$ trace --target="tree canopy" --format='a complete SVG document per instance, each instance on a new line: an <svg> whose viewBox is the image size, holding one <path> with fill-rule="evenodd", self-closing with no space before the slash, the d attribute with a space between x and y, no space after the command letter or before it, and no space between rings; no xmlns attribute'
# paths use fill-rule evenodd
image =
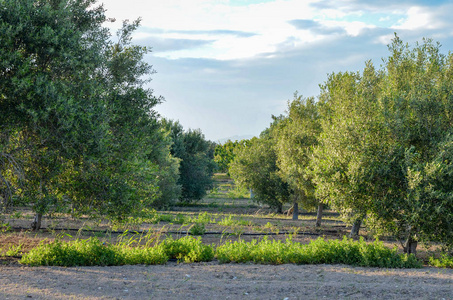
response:
<svg viewBox="0 0 453 300"><path fill-rule="evenodd" d="M86 213L120 218L138 211L151 204L159 196L159 173L170 171L172 158L167 157L168 146L155 146L154 142L163 136L154 108L163 98L153 96L153 91L145 86L153 69L142 60L149 49L131 44L131 34L139 25L139 20L130 23L124 22L114 41L107 29L101 25L107 21L102 6L96 6L95 0L50 0L46 1L26 0L2 0L0 4L0 127L0 168L2 191L9 191L9 197L3 192L3 204L13 204L12 200L23 203L29 203L38 214L69 208L75 213ZM167 167L160 167L166 161Z"/></svg>
<svg viewBox="0 0 453 300"><path fill-rule="evenodd" d="M452 120L451 115L453 86L451 82L453 55L443 56L439 50L440 46L427 39L411 48L396 36L389 48L391 54L378 71L369 61L362 73L333 73L322 87L320 98L324 105L321 121L323 131L320 140L320 145L315 152L314 172L317 195L328 198L337 209L367 216L367 224L379 232L387 232L407 241L406 250L414 249L417 241L438 241L451 245L453 241L452 235L453 187L447 178L451 168L450 151Z"/></svg>
<svg viewBox="0 0 453 300"><path fill-rule="evenodd" d="M274 121L269 128L263 131L258 139L255 137L236 148L234 152L235 156L234 160L230 164L229 171L232 177L239 186L252 189L254 195L254 200L274 208L279 212L282 212L282 204L289 201L290 191L288 184L280 177L277 162L277 154L275 150L275 130L282 118L274 118Z"/></svg>
<svg viewBox="0 0 453 300"><path fill-rule="evenodd" d="M168 130L172 141L172 145L170 151L173 156L180 159L179 173L180 173L178 183L181 187L181 192L179 200L188 202L202 199L206 194L208 189L212 188L212 176L215 168L214 155L215 144L206 140L204 136L200 130L187 130L186 132L180 122L164 119L162 121L164 127Z"/></svg>

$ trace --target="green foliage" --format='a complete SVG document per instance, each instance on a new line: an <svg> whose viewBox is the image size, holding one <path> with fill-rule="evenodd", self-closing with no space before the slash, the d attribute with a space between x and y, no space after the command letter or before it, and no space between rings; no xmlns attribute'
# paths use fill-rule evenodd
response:
<svg viewBox="0 0 453 300"><path fill-rule="evenodd" d="M48 244L42 244L23 256L20 262L23 264L27 264L33 266L45 265L48 266L92 266L99 265L103 266L114 265L120 265L124 264L124 258L118 254L118 252L113 245L108 244L104 244L96 238L91 238L87 240L79 240L69 243L58 240Z"/></svg>
<svg viewBox="0 0 453 300"><path fill-rule="evenodd" d="M447 253L443 253L441 257L437 259L433 257L430 257L429 260L429 264L436 267L449 268L453 268L453 256L447 254Z"/></svg>
<svg viewBox="0 0 453 300"><path fill-rule="evenodd" d="M229 216L217 222L218 225L227 226L234 226L238 225L243 226L251 226L253 222L244 220L242 218L238 220L234 219L233 216L229 215Z"/></svg>
<svg viewBox="0 0 453 300"><path fill-rule="evenodd" d="M234 186L234 188L229 190L226 195L227 198L234 199L249 199L250 197L250 191L246 188L238 186Z"/></svg>
<svg viewBox="0 0 453 300"><path fill-rule="evenodd" d="M262 132L259 138L253 138L239 147L235 149L236 157L230 165L230 173L236 184L244 188L248 188L252 189L255 195L254 200L268 205L280 212L282 211L282 204L288 202L290 194L289 186L279 175L279 169L277 165L277 156L274 147L276 141L273 135L273 131L281 119L275 118L274 122L270 128Z"/></svg>
<svg viewBox="0 0 453 300"><path fill-rule="evenodd" d="M233 141L229 140L223 144L220 144L216 145L214 153L214 161L216 162L218 171L224 173L228 173L229 171L229 167L230 163L234 160L235 156L235 152L234 154L235 149L241 145L243 145L247 142L245 140L241 141Z"/></svg>
<svg viewBox="0 0 453 300"><path fill-rule="evenodd" d="M5 254L1 256L17 256L21 255L22 251L22 248L23 244L21 243L22 244L10 246L5 252ZM1 251L3 249L0 249L0 253Z"/></svg>
<svg viewBox="0 0 453 300"><path fill-rule="evenodd" d="M168 260L168 255L164 251L163 247L150 247L144 246L130 247L124 246L122 247L118 247L116 248L120 256L122 256L124 260L122 264L127 265L134 265L138 264L153 265L165 264Z"/></svg>
<svg viewBox="0 0 453 300"><path fill-rule="evenodd" d="M180 214L177 214L175 218L174 218L172 222L176 224L183 224L187 223L187 219L184 215Z"/></svg>
<svg viewBox="0 0 453 300"><path fill-rule="evenodd" d="M151 205L153 207L161 208L173 205L181 196L181 186L178 182L179 176L180 159L175 157L170 154L170 151L172 140L169 135L170 133L161 127L161 131L155 135L152 139L150 150L152 150L147 156L148 159L158 164L159 171L158 169L157 183L159 190L157 196L153 201Z"/></svg>
<svg viewBox="0 0 453 300"><path fill-rule="evenodd" d="M367 215L367 225L379 232L391 233L402 240L415 241L438 241L450 247L453 243L453 186L449 178L452 171L452 152L451 139L453 79L453 54L445 56L440 53L439 44L433 44L431 40L425 40L411 49L396 36L389 48L391 54L379 71L368 61L362 73L345 73L331 74L322 88L320 99L322 104L321 117L322 133L320 137L320 146L316 148L312 167L317 197L328 199L333 207L345 214Z"/></svg>
<svg viewBox="0 0 453 300"><path fill-rule="evenodd" d="M186 237L176 240L168 238L161 243L152 247L149 245L141 245L135 239L124 242L120 242L116 245L103 243L96 238L91 238L87 240L76 240L72 242L65 242L58 240L48 244L42 244L23 256L20 262L26 264L33 266L45 265L50 266L93 266L98 265L103 266L133 264L165 264L169 259L177 259L186 262L212 261L214 254L213 247L201 244L201 239L196 239L187 235ZM137 243L135 247L133 245Z"/></svg>
<svg viewBox="0 0 453 300"><path fill-rule="evenodd" d="M172 259L177 259L178 261L189 262L204 262L211 261L214 257L214 248L211 246L202 244L201 237L195 238L190 236L186 236L177 240L175 240L170 237L163 241L161 245L167 255Z"/></svg>
<svg viewBox="0 0 453 300"><path fill-rule="evenodd" d="M317 201L314 195L314 185L312 181L312 173L310 173L310 164L313 154L313 148L318 145L318 139L321 132L320 117L318 110L318 105L313 98L303 98L295 93L294 98L288 105L288 113L278 125L276 129L276 143L275 147L278 159L277 164L279 168L279 174L289 185L292 190L293 196L293 201L302 203L305 209L311 209L317 206Z"/></svg>
<svg viewBox="0 0 453 300"><path fill-rule="evenodd" d="M212 218L212 215L206 212L202 213L201 213L195 218L190 218L190 222L199 223L197 224L202 224L215 223L215 218Z"/></svg>
<svg viewBox="0 0 453 300"><path fill-rule="evenodd" d="M215 249L213 245L204 245L200 237L196 238L189 236L174 240L171 236L160 243L150 245L154 240L146 236L147 241L144 245L142 239L137 240L133 237L124 242L119 242L114 245L100 242L97 238L91 238L87 240L76 240L72 242L65 242L58 240L48 244L42 243L23 256L20 263L35 266L41 265L58 266L76 266L140 264L164 264L170 259L176 259L183 262L202 262L211 261L216 257L221 263L234 262L242 263L251 262L263 264L283 264L287 263L306 264L345 264L374 267L401 268L410 268L423 266L413 255L399 254L396 249L389 249L378 241L367 245L363 240L355 241L345 238L341 240L325 240L320 238L305 246L288 239L284 242L275 240L271 241L266 238L260 241L254 240L248 243L241 240L234 242L229 241L219 246ZM449 266L451 259L445 256L440 260L430 262L441 266Z"/></svg>
<svg viewBox="0 0 453 300"><path fill-rule="evenodd" d="M189 229L189 233L192 235L202 235L206 232L205 225L202 223L194 223Z"/></svg>
<svg viewBox="0 0 453 300"><path fill-rule="evenodd" d="M162 119L162 124L169 132L172 143L170 150L171 154L180 160L178 183L181 187L180 201L189 202L202 199L206 194L208 189L212 188L212 177L215 164L213 159L214 151L214 144L206 140L200 130L192 130L184 131L183 127L178 122L174 122L170 120Z"/></svg>
<svg viewBox="0 0 453 300"><path fill-rule="evenodd" d="M180 195L177 183L178 161L169 155L169 141L164 138L154 107L163 100L153 95L152 90L145 87L153 70L143 59L150 49L132 44L131 35L139 27L139 20L130 23L124 22L122 27L117 33L117 41L112 39L108 30L102 26L107 20L102 6L97 7L94 0L79 1L59 0L54 1L6 0L0 2L0 96L0 182L2 206L28 204L39 214L71 211L73 215L86 214L121 219L137 213L159 200L160 204Z"/></svg>
<svg viewBox="0 0 453 300"><path fill-rule="evenodd" d="M216 248L216 256L221 263L234 262L250 262L266 264L283 264L287 263L306 264L344 264L375 267L400 268L409 268L420 267L423 265L412 255L398 254L397 249L390 249L386 247L380 242L377 241L369 245L362 240L357 242L345 237L341 240L326 240L319 238L311 242L307 245L296 243L289 239L284 242L272 240L265 238L259 242L255 240L248 242L241 241L232 242L228 242Z"/></svg>
<svg viewBox="0 0 453 300"><path fill-rule="evenodd" d="M11 231L12 229L9 223L0 223L0 233L5 233Z"/></svg>

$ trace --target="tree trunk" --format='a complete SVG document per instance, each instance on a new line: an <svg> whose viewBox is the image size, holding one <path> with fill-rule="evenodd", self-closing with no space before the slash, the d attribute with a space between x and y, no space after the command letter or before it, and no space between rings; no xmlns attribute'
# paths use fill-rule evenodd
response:
<svg viewBox="0 0 453 300"><path fill-rule="evenodd" d="M323 203L320 202L318 205L317 215L316 222L315 226L318 227L320 227L321 226L323 210Z"/></svg>
<svg viewBox="0 0 453 300"><path fill-rule="evenodd" d="M40 229L41 228L42 218L42 213L36 213L36 214L32 223L31 222L31 226L32 230L36 231Z"/></svg>
<svg viewBox="0 0 453 300"><path fill-rule="evenodd" d="M362 221L362 217L358 218L354 221L350 234L350 237L355 237L359 235L359 232Z"/></svg>
<svg viewBox="0 0 453 300"><path fill-rule="evenodd" d="M298 220L299 211L298 207L298 203L296 202L294 202L293 207L293 211L292 220Z"/></svg>
<svg viewBox="0 0 453 300"><path fill-rule="evenodd" d="M283 212L283 207L282 203L278 203L276 209L277 207L277 214L282 214Z"/></svg>
<svg viewBox="0 0 453 300"><path fill-rule="evenodd" d="M416 250L418 242L414 240L412 236L410 236L407 240L405 245L403 249L404 251L404 253L411 254L417 255L416 254Z"/></svg>

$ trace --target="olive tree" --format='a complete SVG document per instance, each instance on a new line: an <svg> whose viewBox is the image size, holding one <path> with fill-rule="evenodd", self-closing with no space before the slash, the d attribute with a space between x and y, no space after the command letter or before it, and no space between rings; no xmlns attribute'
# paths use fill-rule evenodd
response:
<svg viewBox="0 0 453 300"><path fill-rule="evenodd" d="M309 98L304 98L296 93L293 100L288 105L288 115L278 124L275 147L277 155L277 164L280 170L280 175L289 185L291 189L294 206L293 215L293 219L298 219L298 204L301 203L305 209L311 209L318 205L318 215L316 225L320 226L323 204L316 200L314 193L314 185L312 181L312 173L309 172L313 149L318 143L317 141L321 130L318 110L318 106L313 97Z"/></svg>
<svg viewBox="0 0 453 300"><path fill-rule="evenodd" d="M214 152L215 144L205 139L203 133L199 130L185 130L179 122L163 119L162 122L163 126L169 131L169 135L172 141L170 151L172 155L180 160L178 184L181 186L181 192L179 200L188 202L202 199L211 187L213 182L212 177L215 166L214 157Z"/></svg>
<svg viewBox="0 0 453 300"><path fill-rule="evenodd" d="M255 137L234 149L235 158L230 164L229 172L237 185L245 188L252 189L255 195L254 200L267 205L277 210L277 213L282 213L282 205L290 200L290 190L286 181L281 178L279 174L280 170L277 164L277 154L275 150L275 146L276 140L274 135L276 126L280 122L282 118L274 118L274 122L271 127L265 130L261 133L259 138Z"/></svg>
<svg viewBox="0 0 453 300"><path fill-rule="evenodd" d="M1 139L0 152L3 157L14 158L21 166L22 176L18 176L13 164L2 163L0 171L3 187L13 186L16 198L25 203L29 203L37 214L33 227L38 230L43 213L72 209L73 213L85 213L120 218L139 211L158 196L159 162L148 159L153 151L153 137L160 128L154 106L162 101L145 86L153 69L143 61L144 55L149 52L148 48L132 45L131 34L139 25L139 21L125 22L117 34L117 40L113 41L109 31L101 25L107 21L102 6L96 6L95 0L2 0L0 4L0 81Z"/></svg>
<svg viewBox="0 0 453 300"><path fill-rule="evenodd" d="M225 173L229 173L228 169L230 164L234 159L235 156L234 151L239 145L241 145L242 141L233 141L229 140L223 144L220 144L216 145L214 155L214 161L216 162L218 171Z"/></svg>
<svg viewBox="0 0 453 300"><path fill-rule="evenodd" d="M385 60L382 68L377 71L369 61L362 73L344 73L332 74L322 88L320 99L323 103L321 124L323 129L320 139L320 146L315 149L314 176L318 195L327 197L335 207L345 214L350 214L361 220L366 214L367 224L379 232L391 233L405 241L405 252L415 253L417 241L438 241L450 246L453 242L451 231L453 204L452 199L453 187L447 178L451 167L450 155L451 147L450 140L452 120L451 113L453 88L452 81L453 55L443 56L438 46L427 40L411 49L396 36L389 48L391 55Z"/></svg>

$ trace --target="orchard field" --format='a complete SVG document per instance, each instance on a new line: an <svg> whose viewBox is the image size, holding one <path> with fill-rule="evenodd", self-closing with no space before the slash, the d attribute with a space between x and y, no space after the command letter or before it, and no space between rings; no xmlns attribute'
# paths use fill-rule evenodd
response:
<svg viewBox="0 0 453 300"><path fill-rule="evenodd" d="M185 263L172 258L163 265L81 266L69 268L53 266L32 267L20 263L20 258L41 242L50 243L56 239L70 242L77 239L97 238L106 243L115 243L119 241L139 239L145 237L161 241L170 236L176 239L189 235L200 237L204 244L219 245L227 241L278 240L283 241L290 237L294 242L305 244L320 237L329 240L340 239L351 230L335 212L326 210L321 227L315 227L316 213L301 212L297 221L285 214L275 214L269 207L258 205L249 198L234 198L234 185L222 175L216 175L214 189L200 202L173 207L171 210L155 211L150 217L119 224L85 218L74 219L65 215L55 215L43 219L43 229L36 232L28 229L33 215L26 210L17 211L3 219L3 231L0 237L2 253L1 261L0 293L1 299L23 299L27 297L35 299L151 299L155 298L176 299L257 299L360 299L365 298L377 299L451 299L453 292L453 270L428 266L427 258L436 254L438 249L435 245L429 248L420 247L418 257L424 261L424 267L413 269L374 268L336 264L286 264L222 263L216 258L208 262ZM386 247L401 247L390 237L382 238ZM365 227L359 233L366 240L373 240Z"/></svg>
<svg viewBox="0 0 453 300"><path fill-rule="evenodd" d="M317 96L305 97L295 92L284 114L273 115L271 124L252 139L217 143L206 139L201 129L186 129L179 122L160 115L155 108L166 99L154 93L151 77L155 72L148 59L152 46L140 46L133 40L142 20L123 21L114 35L108 24L116 21L97 0L1 0L0 8L0 299L173 299L251 298L258 299L364 299L453 299L453 113L453 52L443 53L440 44L428 38L412 46L402 41L396 33L388 46L389 54L379 67L367 60L362 71L329 73Z"/></svg>

